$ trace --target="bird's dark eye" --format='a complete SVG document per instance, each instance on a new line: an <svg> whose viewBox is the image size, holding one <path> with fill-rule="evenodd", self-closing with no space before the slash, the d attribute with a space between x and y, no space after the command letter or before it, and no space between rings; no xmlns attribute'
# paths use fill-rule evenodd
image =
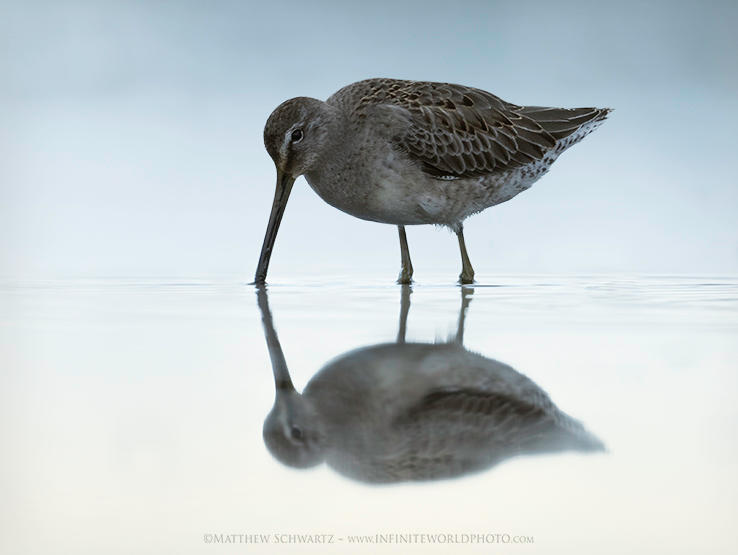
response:
<svg viewBox="0 0 738 555"><path fill-rule="evenodd" d="M293 131L291 135L291 141L294 143L300 142L303 138L303 132L302 130L298 128Z"/></svg>
<svg viewBox="0 0 738 555"><path fill-rule="evenodd" d="M303 436L303 432L302 431L299 427L293 426L291 429L291 435L293 439L297 440L301 440Z"/></svg>

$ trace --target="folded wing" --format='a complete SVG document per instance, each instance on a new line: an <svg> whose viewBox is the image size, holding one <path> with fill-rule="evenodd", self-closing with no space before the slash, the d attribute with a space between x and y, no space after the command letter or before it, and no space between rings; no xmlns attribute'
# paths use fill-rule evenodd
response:
<svg viewBox="0 0 738 555"><path fill-rule="evenodd" d="M363 93L359 98L353 97L355 109L359 111L384 105L402 109L409 124L393 138L396 147L418 163L426 173L438 177L474 177L507 171L541 159L556 146L558 141L567 137L589 122L604 119L610 110L593 108L570 109L520 106L509 103L486 91L455 84L384 79L374 79L357 84Z"/></svg>

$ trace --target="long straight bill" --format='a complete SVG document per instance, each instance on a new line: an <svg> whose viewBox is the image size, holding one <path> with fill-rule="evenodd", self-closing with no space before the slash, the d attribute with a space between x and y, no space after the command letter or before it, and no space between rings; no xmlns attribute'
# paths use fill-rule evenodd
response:
<svg viewBox="0 0 738 555"><path fill-rule="evenodd" d="M278 169L275 195L267 228L254 280L254 284L264 284L266 277L269 263L276 237L289 196L295 180L296 179Z"/></svg>

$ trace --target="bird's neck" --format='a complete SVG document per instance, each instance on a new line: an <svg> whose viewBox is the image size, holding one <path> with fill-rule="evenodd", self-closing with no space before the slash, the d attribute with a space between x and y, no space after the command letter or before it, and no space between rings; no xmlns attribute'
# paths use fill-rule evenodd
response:
<svg viewBox="0 0 738 555"><path fill-rule="evenodd" d="M330 123L331 128L328 133L328 139L322 150L321 154L311 168L304 175L311 187L325 200L330 203L333 197L340 196L343 192L338 184L343 181L339 178L346 170L350 162L354 139L351 134L346 132L346 126L341 116Z"/></svg>

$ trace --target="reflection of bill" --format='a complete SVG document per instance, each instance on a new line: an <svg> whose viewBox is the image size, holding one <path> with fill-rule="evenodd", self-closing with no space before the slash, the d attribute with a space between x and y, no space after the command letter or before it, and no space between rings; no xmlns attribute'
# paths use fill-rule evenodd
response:
<svg viewBox="0 0 738 555"><path fill-rule="evenodd" d="M471 289L462 289L462 302L456 336L445 344L405 343L405 332L411 288L404 286L402 295L400 329L396 343L380 344L354 350L335 359L312 378L302 394L295 392L272 320L265 288L258 289L258 300L275 378L276 396L274 407L264 422L263 438L272 455L286 465L303 468L310 467L324 461L341 474L362 482L381 483L448 478L486 469L509 457L566 450L602 451L603 444L579 423L558 409L543 390L530 380L507 365L468 351L463 346L464 319Z"/></svg>

